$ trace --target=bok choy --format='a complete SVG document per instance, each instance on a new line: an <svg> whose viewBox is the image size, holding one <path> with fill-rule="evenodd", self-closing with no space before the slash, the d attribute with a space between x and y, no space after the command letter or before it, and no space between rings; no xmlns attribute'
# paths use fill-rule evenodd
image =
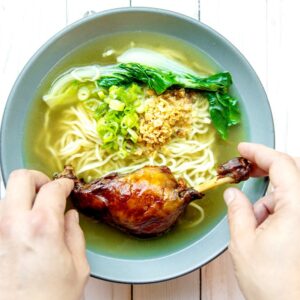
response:
<svg viewBox="0 0 300 300"><path fill-rule="evenodd" d="M140 82L146 84L158 94L161 94L169 88L173 86L217 92L226 92L232 83L231 75L228 72L220 73L207 77L202 78L188 73L178 74L158 68L151 67L137 63L130 63L122 64L124 63L118 65L118 67L113 69L111 73L106 73L99 78L97 82L100 87L109 87L113 85L123 85L135 82Z"/></svg>
<svg viewBox="0 0 300 300"><path fill-rule="evenodd" d="M229 95L229 89L232 84L231 74L228 72L222 72L209 76L199 75L193 70L163 55L148 49L136 48L131 48L117 58L118 64L106 66L95 65L83 67L75 68L66 73L57 80L51 88L48 94L43 97L44 101L51 107L74 102L78 100L83 100L91 94L93 96L98 95L99 99L104 96L101 89L108 89L112 87L127 87L133 84L147 85L150 89L154 90L158 95L161 94L171 87L180 87L202 91L207 98L209 103L209 110L212 121L216 129L223 139L227 139L229 127L240 123L240 113L237 99L234 98ZM125 107L117 98L108 105L116 111L122 111ZM93 88L89 91L82 85L87 83L94 84Z"/></svg>
<svg viewBox="0 0 300 300"><path fill-rule="evenodd" d="M174 84L187 88L197 89L211 91L209 92L204 92L209 102L209 110L212 121L215 127L224 140L228 138L228 127L238 124L240 121L240 113L237 99L233 98L228 94L228 90L232 83L232 81L230 73L221 73L208 77L203 74L200 74L180 63L164 55L152 50L143 48L130 48L116 59L120 64L126 64L135 63L150 66L153 68L161 69L165 72L172 72L175 76L175 80ZM167 81L166 79L165 85L167 85ZM157 89L156 92L160 93Z"/></svg>
<svg viewBox="0 0 300 300"><path fill-rule="evenodd" d="M227 93L232 83L232 79L229 72L218 73L207 77L201 77L186 73L178 74L174 72L147 66L137 63L122 63L110 73L106 73L97 80L99 87L105 87L107 88L113 85L125 85L134 82L146 84L158 94L165 92L168 88L175 86L206 91L205 95L206 95L209 102L209 110L212 121L216 129L223 139L227 139L228 135L228 128L239 123L240 121L240 113L237 99L232 97Z"/></svg>

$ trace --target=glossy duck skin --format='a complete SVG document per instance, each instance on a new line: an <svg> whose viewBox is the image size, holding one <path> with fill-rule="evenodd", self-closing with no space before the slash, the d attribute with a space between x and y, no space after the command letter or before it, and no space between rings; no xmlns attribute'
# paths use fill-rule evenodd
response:
<svg viewBox="0 0 300 300"><path fill-rule="evenodd" d="M64 177L74 180L75 184L71 196L73 204L78 210L84 214L109 224L122 230L140 237L145 237L159 235L169 230L175 223L190 202L197 199L200 199L205 195L192 188L188 188L184 180L180 179L176 180L168 167L161 167L147 166L134 172L127 174L112 173L102 178L86 183L80 180L74 175L72 167L66 166L64 171L55 178ZM251 169L251 163L242 158L236 158L218 167L218 178L228 177L234 183L248 179Z"/></svg>
<svg viewBox="0 0 300 300"><path fill-rule="evenodd" d="M122 175L114 173L86 184L79 180L74 176L72 168L68 166L59 177L65 177L75 180L75 185L71 197L74 206L81 212L98 220L101 220L122 230L141 237L152 236L158 235L166 231L172 227L187 205L193 200L202 198L202 194L191 188L188 188L183 180L176 180L168 167L154 167L148 166L129 174Z"/></svg>

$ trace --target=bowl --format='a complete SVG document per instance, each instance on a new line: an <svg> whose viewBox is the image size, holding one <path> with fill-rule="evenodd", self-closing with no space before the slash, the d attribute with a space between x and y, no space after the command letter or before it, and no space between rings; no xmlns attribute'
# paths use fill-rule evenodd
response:
<svg viewBox="0 0 300 300"><path fill-rule="evenodd" d="M12 170L24 167L23 150L23 140L26 117L36 89L40 82L58 61L79 45L101 36L137 30L155 32L175 37L191 44L206 54L225 70L230 71L234 79L234 90L238 93L241 103L242 111L247 124L247 141L265 144L270 147L274 147L274 129L271 110L263 87L255 72L240 52L228 41L215 31L202 23L183 15L164 10L149 8L123 8L101 12L85 18L65 28L53 37L37 51L24 68L15 83L10 94L6 105L1 128L1 151L2 173L5 183ZM225 211L223 217L204 234L194 241L166 254L158 252L152 257L143 257L139 254L134 257L121 257L111 256L87 248L87 255L91 268L91 275L106 280L125 283L146 283L166 280L183 275L202 266L212 260L227 248L229 241L229 234ZM241 185L242 190L253 202L265 193L268 183L266 179L251 179Z"/></svg>

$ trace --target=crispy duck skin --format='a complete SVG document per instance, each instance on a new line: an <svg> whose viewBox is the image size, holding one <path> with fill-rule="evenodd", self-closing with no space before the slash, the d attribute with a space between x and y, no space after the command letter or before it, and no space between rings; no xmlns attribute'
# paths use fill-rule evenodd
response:
<svg viewBox="0 0 300 300"><path fill-rule="evenodd" d="M193 200L200 199L204 196L203 191L218 185L218 180L226 178L225 183L236 183L242 180L248 179L251 168L251 163L243 158L236 158L219 167L218 171L218 175L215 180L210 181L207 187L197 189L189 188L183 179L176 180L168 167L147 166L128 174L124 174L112 173L99 179L86 183L76 177L71 166L66 166L63 172L55 176L55 178L68 178L74 180L74 188L71 195L73 205L82 213L132 234L141 237L155 236L163 233L167 231L173 226L188 204Z"/></svg>

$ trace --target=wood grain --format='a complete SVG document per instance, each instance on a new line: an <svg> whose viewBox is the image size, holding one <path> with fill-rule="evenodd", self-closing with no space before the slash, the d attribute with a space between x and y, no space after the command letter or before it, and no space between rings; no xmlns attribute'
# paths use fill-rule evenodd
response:
<svg viewBox="0 0 300 300"><path fill-rule="evenodd" d="M280 59L283 48L282 41L282 0L275 0L273 1L268 1L266 21L267 19L267 81L266 88L269 100L271 104L273 114L275 122L276 142L276 148L282 151L286 151L287 141L287 136L286 132L288 123L287 114L287 110L288 106L286 100L282 104L281 98L285 98L283 93L285 93L282 87L282 74L285 61Z"/></svg>
<svg viewBox="0 0 300 300"><path fill-rule="evenodd" d="M279 30L276 32L279 34L280 46L278 50L271 48L270 53L275 51L273 58L274 69L278 64L279 68L270 75L270 81L275 77L279 87L280 87L276 100L276 111L277 113L275 122L280 122L280 126L282 127L287 124L285 141L286 147L284 150L295 156L299 156L300 154L299 132L300 124L299 110L300 106L299 98L296 94L294 88L300 85L298 83L300 64L299 56L300 50L300 40L298 31L300 27L299 10L300 12L300 2L295 0L285 0L277 1L269 1L270 8L273 8L272 12L276 11L273 17L273 22L277 17ZM286 113L286 123L284 119L280 121L280 118L285 116L280 113L280 107L285 107L287 104Z"/></svg>
<svg viewBox="0 0 300 300"><path fill-rule="evenodd" d="M200 299L200 274L199 270L198 270L179 278L161 283L142 285L138 285L134 286L133 293L133 300L165 300L169 299L176 300L193 300Z"/></svg>
<svg viewBox="0 0 300 300"><path fill-rule="evenodd" d="M47 1L27 0L29 1L7 0L1 0L0 3L0 89L0 122L1 120L4 107L10 91L18 75L26 63L42 44L55 33L64 27L66 23L66 11L65 2L60 0ZM0 196L4 196L4 186L0 175Z"/></svg>
<svg viewBox="0 0 300 300"><path fill-rule="evenodd" d="M201 0L201 21L212 27L220 33L238 48L249 61L254 68L264 85L266 85L266 80L267 50L266 39L267 35L266 28L266 17L267 9L266 0L241 1L239 0L228 0L224 1L220 0Z"/></svg>
<svg viewBox="0 0 300 300"><path fill-rule="evenodd" d="M183 1L165 0L131 0L132 7L133 6L154 7L173 11L189 16L193 18L198 19L199 11L199 5L198 0L187 0Z"/></svg>
<svg viewBox="0 0 300 300"><path fill-rule="evenodd" d="M227 251L206 266L202 268L202 284L201 282L202 290L202 294L201 300L220 300L218 299L227 300L245 300L239 288L235 277L231 260L229 253Z"/></svg>
<svg viewBox="0 0 300 300"><path fill-rule="evenodd" d="M47 1L43 2L34 0L23 1L13 0L2 0L0 4L0 81L1 85L0 94L0 118L7 98L13 84L17 76L29 59L41 45L55 33L64 27L66 23L66 9L64 1L59 0Z"/></svg>
<svg viewBox="0 0 300 300"><path fill-rule="evenodd" d="M111 300L131 300L131 290L130 285L113 283L108 282L94 278L90 278L86 287L85 292L85 300L96 300L100 299Z"/></svg>
<svg viewBox="0 0 300 300"><path fill-rule="evenodd" d="M130 6L130 1L128 0L111 0L113 1L105 0L100 0L102 1L96 0L86 0L82 1L74 0L66 0L67 14L67 23L69 24L77 20L82 18L89 13L98 12L102 11L119 7L126 7Z"/></svg>

